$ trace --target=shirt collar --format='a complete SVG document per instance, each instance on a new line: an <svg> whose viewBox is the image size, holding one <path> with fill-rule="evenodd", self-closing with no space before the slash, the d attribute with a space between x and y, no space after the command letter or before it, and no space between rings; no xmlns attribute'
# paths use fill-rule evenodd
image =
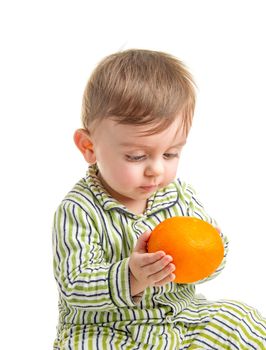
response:
<svg viewBox="0 0 266 350"><path fill-rule="evenodd" d="M108 211L112 210L116 210L121 211L135 218L139 218L141 216L149 216L164 209L166 209L174 205L178 200L178 191L176 182L171 182L168 186L157 191L148 199L147 204L147 208L143 214L137 215L131 212L122 204L115 199L106 191L101 182L98 176L99 171L97 165L95 164L90 166L89 167L85 179L88 186L91 191L97 200L104 210Z"/></svg>

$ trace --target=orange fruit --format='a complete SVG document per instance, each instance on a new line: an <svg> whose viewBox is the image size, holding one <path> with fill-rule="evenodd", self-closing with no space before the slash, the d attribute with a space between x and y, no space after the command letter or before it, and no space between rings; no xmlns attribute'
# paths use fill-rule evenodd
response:
<svg viewBox="0 0 266 350"><path fill-rule="evenodd" d="M162 250L173 258L173 263L176 268L174 272L176 276L174 282L179 283L193 283L211 275L215 271L222 261L224 254L224 247L221 237L216 228L204 221L193 217L172 217L161 222L152 232L148 242L148 252L150 253Z"/></svg>

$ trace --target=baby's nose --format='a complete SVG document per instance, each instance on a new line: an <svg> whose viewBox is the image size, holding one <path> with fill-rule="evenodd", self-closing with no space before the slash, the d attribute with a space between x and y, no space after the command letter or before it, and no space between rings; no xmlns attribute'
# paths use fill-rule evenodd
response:
<svg viewBox="0 0 266 350"><path fill-rule="evenodd" d="M146 169L145 175L150 176L159 176L163 174L164 170L164 169L163 165L161 161L153 161L151 162L150 162Z"/></svg>

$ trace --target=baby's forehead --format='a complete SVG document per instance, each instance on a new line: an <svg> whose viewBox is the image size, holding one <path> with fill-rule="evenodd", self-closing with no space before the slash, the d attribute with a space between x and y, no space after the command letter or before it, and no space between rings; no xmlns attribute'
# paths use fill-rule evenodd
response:
<svg viewBox="0 0 266 350"><path fill-rule="evenodd" d="M186 143L186 135L178 120L177 120L162 130L156 130L154 125L142 125L122 124L112 121L105 123L105 130L108 134L110 138L118 144L123 147L138 146L148 147L150 145L154 145L154 143L167 144L169 143L182 146Z"/></svg>

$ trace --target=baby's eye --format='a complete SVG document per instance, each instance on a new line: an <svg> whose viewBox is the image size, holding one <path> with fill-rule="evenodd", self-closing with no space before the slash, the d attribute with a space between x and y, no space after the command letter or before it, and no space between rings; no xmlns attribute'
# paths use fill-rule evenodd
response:
<svg viewBox="0 0 266 350"><path fill-rule="evenodd" d="M145 155L140 155L136 156L132 155L126 155L126 159L129 161L136 162L141 161L147 158L146 157Z"/></svg>
<svg viewBox="0 0 266 350"><path fill-rule="evenodd" d="M179 154L177 153L164 153L164 155L163 155L165 159L169 159L178 158L179 156Z"/></svg>

